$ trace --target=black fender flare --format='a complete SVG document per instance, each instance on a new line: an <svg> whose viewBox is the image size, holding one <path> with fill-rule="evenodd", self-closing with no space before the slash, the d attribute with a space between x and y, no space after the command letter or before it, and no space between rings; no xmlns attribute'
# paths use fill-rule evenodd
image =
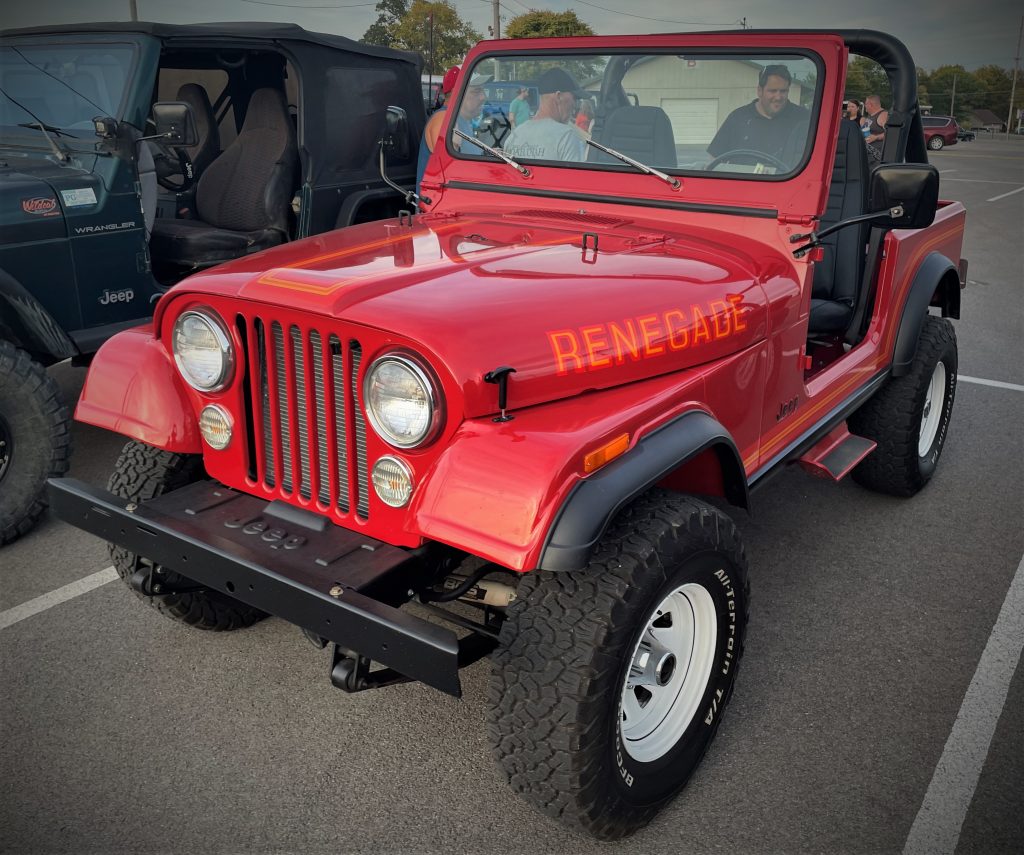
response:
<svg viewBox="0 0 1024 855"><path fill-rule="evenodd" d="M721 466L726 497L732 504L749 509L749 490L743 463L732 437L718 421L704 411L690 411L641 438L632 450L576 485L565 500L548 532L539 562L539 569L554 571L580 570L587 565L591 552L618 511L681 465L708 449L714 449Z"/></svg>
<svg viewBox="0 0 1024 855"><path fill-rule="evenodd" d="M938 252L928 254L915 273L908 295L903 307L896 341L893 353L892 376L903 376L908 372L917 350L917 344L928 308L937 292L941 301L942 317L960 318L960 280L958 270L950 259Z"/></svg>
<svg viewBox="0 0 1024 855"><path fill-rule="evenodd" d="M27 352L44 365L49 365L78 354L79 350L61 326L39 302L12 275L0 269L0 337Z"/></svg>

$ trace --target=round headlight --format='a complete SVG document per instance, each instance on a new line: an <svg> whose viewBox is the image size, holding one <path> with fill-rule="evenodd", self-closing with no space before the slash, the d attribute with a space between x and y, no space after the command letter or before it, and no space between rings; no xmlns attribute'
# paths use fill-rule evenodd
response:
<svg viewBox="0 0 1024 855"><path fill-rule="evenodd" d="M371 479L376 493L381 500L391 507L399 508L405 506L408 502L413 488L411 471L405 462L395 457L389 456L384 456L377 461L373 467Z"/></svg>
<svg viewBox="0 0 1024 855"><path fill-rule="evenodd" d="M367 374L363 389L366 412L374 429L386 442L401 448L414 447L433 437L440 425L439 402L434 383L416 362L402 355L388 354L376 360Z"/></svg>
<svg viewBox="0 0 1024 855"><path fill-rule="evenodd" d="M219 318L208 311L186 311L178 318L173 328L172 347L177 366L184 379L195 389L205 392L218 391L229 383L233 364L233 355L230 340Z"/></svg>

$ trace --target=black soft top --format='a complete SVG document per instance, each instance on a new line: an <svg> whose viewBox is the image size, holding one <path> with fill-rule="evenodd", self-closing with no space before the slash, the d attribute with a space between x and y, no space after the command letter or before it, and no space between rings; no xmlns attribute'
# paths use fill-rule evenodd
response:
<svg viewBox="0 0 1024 855"><path fill-rule="evenodd" d="M232 22L179 25L139 21L57 25L3 30L0 34L1 39L17 37L79 34L134 33L148 35L167 41L197 42L206 39L221 41L229 39L299 43L326 47L374 57L408 62L419 67L422 63L419 54L366 44L341 36L308 31L295 24L264 22Z"/></svg>

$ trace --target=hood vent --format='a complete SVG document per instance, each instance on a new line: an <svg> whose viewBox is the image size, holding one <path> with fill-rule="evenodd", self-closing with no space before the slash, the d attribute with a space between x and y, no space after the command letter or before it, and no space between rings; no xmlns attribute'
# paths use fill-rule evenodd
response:
<svg viewBox="0 0 1024 855"><path fill-rule="evenodd" d="M527 209L509 213L502 215L506 219L536 219L583 224L589 226L620 227L632 222L631 219L603 215L540 209Z"/></svg>

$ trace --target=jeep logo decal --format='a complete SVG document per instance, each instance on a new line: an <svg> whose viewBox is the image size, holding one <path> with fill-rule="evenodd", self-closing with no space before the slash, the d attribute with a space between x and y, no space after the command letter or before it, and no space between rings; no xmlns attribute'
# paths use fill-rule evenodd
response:
<svg viewBox="0 0 1024 855"><path fill-rule="evenodd" d="M57 200L53 197L35 197L21 200L21 207L25 213L44 216L57 213Z"/></svg>
<svg viewBox="0 0 1024 855"><path fill-rule="evenodd" d="M124 289L115 291L104 290L103 294L98 301L101 305L108 305L112 303L125 302L130 302L134 297L134 293L132 289Z"/></svg>

